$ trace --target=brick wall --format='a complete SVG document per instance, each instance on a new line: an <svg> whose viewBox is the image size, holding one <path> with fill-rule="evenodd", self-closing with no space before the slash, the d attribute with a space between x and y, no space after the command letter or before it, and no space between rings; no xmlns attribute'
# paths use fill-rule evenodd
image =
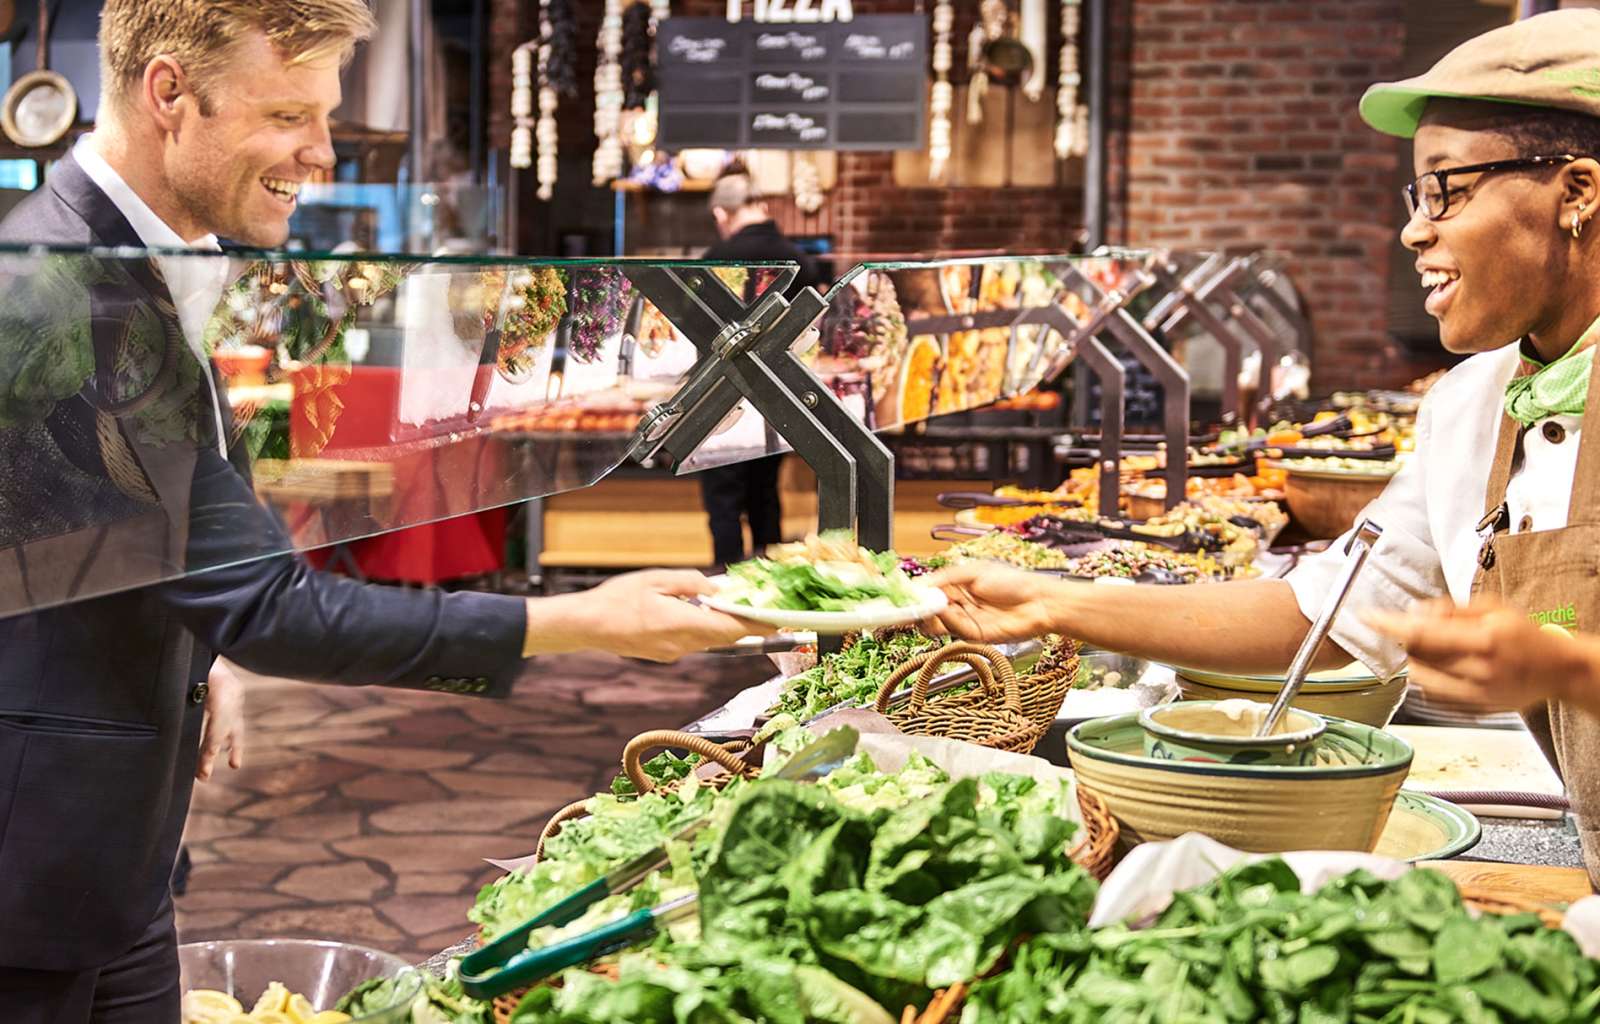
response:
<svg viewBox="0 0 1600 1024"><path fill-rule="evenodd" d="M1392 183L1399 149L1394 141L1368 129L1357 116L1357 102L1369 83L1398 77L1405 35L1400 5L1374 0L1125 0L1113 24L1114 48L1124 48L1125 98L1112 148L1111 238L1125 244L1278 249L1290 254L1292 274L1308 300L1318 343L1313 358L1318 390L1401 384L1418 370L1388 338L1386 277L1402 208Z"/></svg>
<svg viewBox="0 0 1600 1024"><path fill-rule="evenodd" d="M1314 361L1318 389L1400 384L1427 368L1408 361L1387 335L1385 281L1401 207L1392 186L1398 146L1361 124L1355 105L1368 83L1397 76L1405 31L1399 5L1383 0L1112 0L1108 241L1126 244L1278 249L1290 254L1292 274L1308 298L1317 339ZM890 153L842 154L838 187L829 195L831 229L841 253L931 254L958 250L1057 251L1075 245L1082 227L1082 197L1079 188L897 188ZM560 119L563 159L555 202L535 201L530 173L519 176L520 246L527 253L554 253L560 233L582 227L602 247L609 236L610 194L589 187L594 34L602 3L580 3L580 97L564 104ZM509 51L532 31L526 0L494 0L490 144L503 147L508 136ZM677 14L719 16L724 0L675 0ZM860 13L911 11L915 0L856 0ZM954 36L962 40L978 5L962 2ZM964 46L957 45L955 79L964 80Z"/></svg>
<svg viewBox="0 0 1600 1024"><path fill-rule="evenodd" d="M856 153L841 155L838 187L833 194L839 248L843 252L857 254L935 254L975 250L1019 252L1060 252L1075 246L1082 225L1080 188L1021 187L1017 188L907 188L894 185L892 153Z"/></svg>

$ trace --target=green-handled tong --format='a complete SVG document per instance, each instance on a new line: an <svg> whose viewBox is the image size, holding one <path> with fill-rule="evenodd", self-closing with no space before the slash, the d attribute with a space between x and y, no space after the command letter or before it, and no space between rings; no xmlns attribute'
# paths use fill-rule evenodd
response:
<svg viewBox="0 0 1600 1024"><path fill-rule="evenodd" d="M696 895L685 895L660 906L636 911L588 932L546 947L529 949L528 937L535 929L564 925L580 917L594 903L632 888L669 862L668 846L691 838L708 824L708 818L701 818L688 824L666 843L618 866L461 961L458 975L464 990L471 996L487 999L530 984L559 971L647 939L658 932L658 925L680 919L697 911ZM804 782L814 781L833 771L854 755L859 737L856 729L842 726L802 748L775 774L775 778Z"/></svg>

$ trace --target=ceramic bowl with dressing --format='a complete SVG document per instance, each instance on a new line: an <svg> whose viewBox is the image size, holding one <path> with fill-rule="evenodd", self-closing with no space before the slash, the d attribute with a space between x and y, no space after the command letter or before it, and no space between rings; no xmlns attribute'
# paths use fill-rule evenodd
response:
<svg viewBox="0 0 1600 1024"><path fill-rule="evenodd" d="M1254 735L1272 707L1267 703L1237 698L1217 701L1187 701L1144 709L1138 718L1144 732L1143 751L1149 758L1225 764L1302 765L1314 763L1316 742L1326 730L1326 721L1319 715L1290 707L1280 718L1270 736L1260 737Z"/></svg>
<svg viewBox="0 0 1600 1024"><path fill-rule="evenodd" d="M1308 676L1303 688L1291 703L1290 707L1319 715L1348 719L1379 728L1386 726L1407 696L1407 678L1404 670L1387 681L1380 681L1364 666L1352 664L1344 668L1313 672ZM1218 700L1241 697L1257 700L1272 701L1285 682L1283 675L1230 674L1173 666L1184 701Z"/></svg>
<svg viewBox="0 0 1600 1024"><path fill-rule="evenodd" d="M1190 831L1201 832L1238 849L1261 852L1300 850L1350 850L1370 852L1377 847L1414 754L1403 739L1368 725L1328 716L1325 731L1312 746L1312 759L1306 764L1225 763L1153 757L1143 751L1145 732L1136 712L1082 722L1068 734L1068 757L1080 783L1103 798L1119 824L1122 845L1171 839Z"/></svg>

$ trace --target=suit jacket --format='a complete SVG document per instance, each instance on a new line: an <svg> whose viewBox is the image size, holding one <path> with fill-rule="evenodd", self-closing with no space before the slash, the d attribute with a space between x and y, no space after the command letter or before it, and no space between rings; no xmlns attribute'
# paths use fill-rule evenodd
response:
<svg viewBox="0 0 1600 1024"><path fill-rule="evenodd" d="M527 615L521 598L387 589L316 572L295 555L278 519L254 497L242 455L218 453L211 397L182 338L160 271L148 260L95 261L87 256L61 262L68 275L50 284L44 264L12 279L27 301L0 302L0 329L44 334L86 314L92 324L93 371L79 392L0 431L0 578L38 610L0 619L0 966L76 971L102 965L126 950L153 918L168 886L188 807L202 719L203 683L218 652L256 672L313 680L504 695L517 671ZM0 242L138 247L138 236L113 204L69 156L0 226ZM129 324L150 327L138 410L118 407L117 376L127 374ZM163 582L83 600L68 600L97 576ZM119 448L135 458L108 462L103 452ZM101 444L107 429L116 430L123 446ZM0 365L0 383L10 387L11 369ZM61 279L82 290L62 297ZM0 358L17 358L10 342ZM188 433L173 440L175 422Z"/></svg>

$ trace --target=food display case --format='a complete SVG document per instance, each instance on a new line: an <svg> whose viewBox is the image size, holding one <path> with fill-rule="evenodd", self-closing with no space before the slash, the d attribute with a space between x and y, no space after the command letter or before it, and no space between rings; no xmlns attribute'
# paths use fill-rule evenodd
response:
<svg viewBox="0 0 1600 1024"><path fill-rule="evenodd" d="M14 467L0 612L16 612L152 583L228 561L338 545L375 534L588 487L630 464L682 472L793 450L816 471L819 526L853 528L868 546L890 546L895 462L879 435L907 435L932 418L1022 401L1077 362L1100 380L1100 429L1066 440L1091 454L1101 512L1116 514L1124 485L1123 352L1156 376L1165 392L1161 443L1169 453L1189 447L1188 376L1145 325L1208 316L1192 282L1219 259L1144 252L868 263L853 268L825 293L783 294L796 269L786 265L624 260L553 261L471 256L410 257L307 253L169 253L28 248L0 253L7 372L0 422ZM241 494L193 487L194 467L215 456L231 461L261 500L259 535L195 545L212 502L235 502ZM177 322L154 316L126 296L158 296L162 280L185 282ZM1267 273L1282 274L1267 262L1231 260L1225 285L1235 297ZM1168 507L1183 497L1188 460L1159 458ZM1156 306L1142 321L1128 311L1137 295ZM220 372L203 381L197 353Z"/></svg>

